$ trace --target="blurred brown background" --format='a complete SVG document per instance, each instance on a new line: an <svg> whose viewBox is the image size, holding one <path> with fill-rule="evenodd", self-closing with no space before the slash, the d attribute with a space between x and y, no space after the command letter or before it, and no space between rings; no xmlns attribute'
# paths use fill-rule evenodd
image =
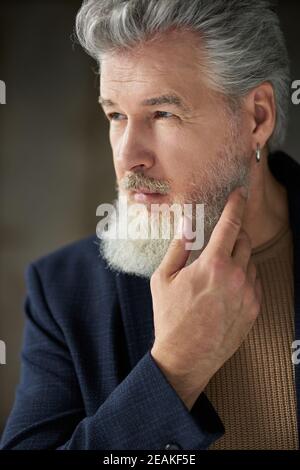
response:
<svg viewBox="0 0 300 470"><path fill-rule="evenodd" d="M0 340L6 341L7 365L0 365L0 435L14 398L14 391L18 379L23 322L22 306L25 293L24 270L28 262L62 245L95 232L97 220L95 214L98 204L112 200L114 193L114 175L108 138L108 126L97 103L98 81L95 64L71 39L76 13L82 2L78 0L2 0L0 4L0 79L5 81L7 89L7 105L0 105L1 222L0 295ZM300 79L300 33L298 23L300 16L300 1L283 0L279 5L279 13L286 36L291 59L293 80ZM290 128L285 150L300 161L299 135L300 106L291 105L291 115Z"/></svg>

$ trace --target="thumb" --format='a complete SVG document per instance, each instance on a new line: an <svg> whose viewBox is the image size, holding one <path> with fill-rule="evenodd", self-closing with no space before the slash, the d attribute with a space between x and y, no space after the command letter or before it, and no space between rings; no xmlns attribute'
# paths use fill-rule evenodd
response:
<svg viewBox="0 0 300 470"><path fill-rule="evenodd" d="M171 242L167 252L160 266L160 271L164 273L168 277L174 274L178 271L184 267L188 259L190 252L186 247L187 243L191 241L190 237L192 232L191 228L192 226L192 220L185 216L182 216L181 220L178 226L179 228L172 241Z"/></svg>

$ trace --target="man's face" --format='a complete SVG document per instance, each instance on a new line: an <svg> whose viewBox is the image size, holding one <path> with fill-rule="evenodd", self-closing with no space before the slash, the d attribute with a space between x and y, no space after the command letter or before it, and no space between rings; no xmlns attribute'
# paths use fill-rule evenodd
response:
<svg viewBox="0 0 300 470"><path fill-rule="evenodd" d="M152 203L195 202L205 204L208 228L207 234L210 234L224 206L229 193L238 185L247 183L249 163L251 153L250 138L247 134L247 129L243 122L243 114L233 120L225 105L225 101L221 94L212 91L207 85L201 62L201 55L195 36L191 33L170 32L161 40L146 44L133 52L119 53L104 56L101 66L101 80L100 95L105 113L110 120L110 138L117 180L121 191L126 193L132 202ZM142 175L141 181L137 180L131 185L130 176L135 174ZM165 190L160 192L155 183L160 182ZM145 188L152 194L145 194Z"/></svg>

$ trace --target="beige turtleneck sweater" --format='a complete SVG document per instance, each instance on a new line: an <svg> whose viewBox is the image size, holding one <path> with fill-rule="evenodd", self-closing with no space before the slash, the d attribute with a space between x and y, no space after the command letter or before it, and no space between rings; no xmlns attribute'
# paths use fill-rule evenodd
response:
<svg viewBox="0 0 300 470"><path fill-rule="evenodd" d="M257 267L258 274L262 282L263 296L261 311L251 331L239 349L214 376L204 391L221 418L225 428L225 435L211 445L209 449L298 449L298 440L296 414L296 403L291 345L294 340L293 264L292 231L287 227L270 241L252 251L252 258Z"/></svg>

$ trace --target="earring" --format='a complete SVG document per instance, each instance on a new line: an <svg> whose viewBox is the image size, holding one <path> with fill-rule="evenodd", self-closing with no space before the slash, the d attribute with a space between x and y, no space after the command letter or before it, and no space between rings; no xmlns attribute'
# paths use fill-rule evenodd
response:
<svg viewBox="0 0 300 470"><path fill-rule="evenodd" d="M261 159L261 149L259 144L257 144L256 155L256 159L257 163L259 163Z"/></svg>

